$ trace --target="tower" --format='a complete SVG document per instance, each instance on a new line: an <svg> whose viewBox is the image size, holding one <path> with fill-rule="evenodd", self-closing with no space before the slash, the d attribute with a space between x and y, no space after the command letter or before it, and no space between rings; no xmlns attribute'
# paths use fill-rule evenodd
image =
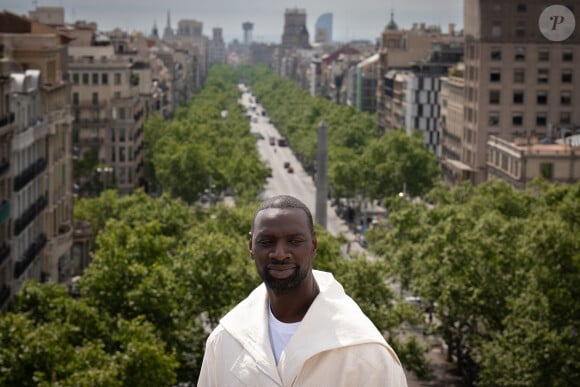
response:
<svg viewBox="0 0 580 387"><path fill-rule="evenodd" d="M244 33L244 45L248 46L251 45L252 41L252 37L253 23L249 22L246 22L242 24L242 25Z"/></svg>

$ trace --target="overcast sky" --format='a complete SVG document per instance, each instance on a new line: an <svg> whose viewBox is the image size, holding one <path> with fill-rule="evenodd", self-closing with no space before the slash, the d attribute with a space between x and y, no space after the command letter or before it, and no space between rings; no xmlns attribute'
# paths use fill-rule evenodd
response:
<svg viewBox="0 0 580 387"><path fill-rule="evenodd" d="M23 15L37 6L61 6L65 8L65 21L70 22L77 20L96 21L100 30L108 31L118 27L128 31L137 30L149 34L155 21L161 33L166 26L168 10L171 17L171 26L175 29L178 19L194 19L202 22L204 35L211 36L212 28L221 26L226 43L234 39L243 40L242 23L247 21L254 22L253 41L280 43L283 30L285 8L303 8L307 15L307 26L312 40L314 33L314 25L319 15L326 12L333 12L333 40L342 41L356 39L377 39L390 19L391 9L395 14L395 20L402 28L409 28L414 22L439 25L446 31L449 23L455 23L460 30L463 25L463 0L291 0L287 1L269 0L165 0L157 1L141 0L0 0L0 9Z"/></svg>

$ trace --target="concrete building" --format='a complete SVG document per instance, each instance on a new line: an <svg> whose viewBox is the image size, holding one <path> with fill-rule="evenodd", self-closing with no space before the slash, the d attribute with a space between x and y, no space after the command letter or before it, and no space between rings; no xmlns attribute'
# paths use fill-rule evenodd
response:
<svg viewBox="0 0 580 387"><path fill-rule="evenodd" d="M580 181L580 135L571 136L551 144L545 144L539 143L537 138L514 138L504 139L499 136L490 135L487 145L487 168L488 178L498 178L506 181L516 188L523 190L528 182L539 176L551 182L570 183Z"/></svg>
<svg viewBox="0 0 580 387"><path fill-rule="evenodd" d="M329 43L333 41L332 33L333 33L333 13L325 13L320 15L317 20L315 26L315 37L314 41L317 43Z"/></svg>
<svg viewBox="0 0 580 387"><path fill-rule="evenodd" d="M252 36L253 28L253 23L249 22L245 22L242 24L243 32L243 43L246 47L252 44L252 40L253 40Z"/></svg>
<svg viewBox="0 0 580 387"><path fill-rule="evenodd" d="M574 108L580 105L580 35L576 22L576 31L565 40L557 42L551 41L544 36L538 27L538 20L543 10L554 2L544 0L526 2L519 0L464 0L465 51L465 78L464 132L462 138L461 162L470 166L473 172L470 178L473 183L481 183L487 179L488 159L488 146L491 134L502 138L533 137L561 137L580 131L580 109ZM577 0L566 0L558 3L578 13Z"/></svg>
<svg viewBox="0 0 580 387"><path fill-rule="evenodd" d="M356 78L354 94L354 105L357 110L372 113L376 112L377 81L379 71L378 67L379 63L379 54L376 53L356 65Z"/></svg>
<svg viewBox="0 0 580 387"><path fill-rule="evenodd" d="M208 43L208 65L210 66L215 63L226 63L226 46L223 37L221 28L213 28L212 33L212 39Z"/></svg>
<svg viewBox="0 0 580 387"><path fill-rule="evenodd" d="M12 228L10 238L11 294L16 293L27 278L35 278L41 281L64 282L68 280L71 257L70 252L72 244L72 157L71 152L72 118L70 114L70 85L68 81L67 52L70 36L52 27L31 21L6 12L0 15L0 38L4 47L4 56L13 62L11 73L12 85L9 104L15 118L15 129L11 147L10 173L12 177L12 193L11 208Z"/></svg>
<svg viewBox="0 0 580 387"><path fill-rule="evenodd" d="M293 50L301 48L310 48L308 30L306 24L306 11L302 9L293 8L295 9L286 9L284 17L284 28L282 38L282 50Z"/></svg>

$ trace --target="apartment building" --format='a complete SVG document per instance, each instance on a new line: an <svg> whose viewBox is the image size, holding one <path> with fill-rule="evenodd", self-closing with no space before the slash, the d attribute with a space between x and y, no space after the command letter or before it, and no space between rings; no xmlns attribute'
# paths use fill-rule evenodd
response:
<svg viewBox="0 0 580 387"><path fill-rule="evenodd" d="M488 146L491 135L503 138L534 137L555 138L577 133L580 129L580 109L574 108L580 105L580 34L576 22L576 32L563 41L551 41L543 35L538 26L539 19L543 11L554 2L545 0L531 1L515 0L464 0L465 45L464 110L464 130L462 137L460 161L471 168L470 180L476 184L487 180ZM580 12L577 1L565 0L557 3L576 13Z"/></svg>
<svg viewBox="0 0 580 387"><path fill-rule="evenodd" d="M226 47L223 38L222 28L213 28L212 33L212 39L208 43L208 65L210 66L215 63L226 63Z"/></svg>
<svg viewBox="0 0 580 387"><path fill-rule="evenodd" d="M14 128L10 152L11 190L9 232L9 277L11 295L15 294L26 279L33 278L43 281L62 282L67 280L71 257L70 252L72 244L72 178L70 88L67 78L66 61L69 36L49 26L31 21L5 11L0 16L0 38L4 47L4 57L11 62L9 70L12 86L6 103L14 115Z"/></svg>
<svg viewBox="0 0 580 387"><path fill-rule="evenodd" d="M293 8L295 9L286 9L284 16L284 26L282 38L282 50L293 50L301 48L310 48L309 39L309 33L306 24L306 11L303 9Z"/></svg>
<svg viewBox="0 0 580 387"><path fill-rule="evenodd" d="M131 56L116 54L113 45L106 43L106 38L101 36L98 45L82 47L70 47L69 56L69 71L72 82L72 107L74 118L73 142L77 156L81 159L98 161L93 170L83 176L77 176L77 184L88 191L94 190L95 186L103 188L115 188L122 194L132 193L142 183L143 169L142 149L143 143L144 105L139 93L140 78L135 68L140 68L139 62L134 62Z"/></svg>
<svg viewBox="0 0 580 387"><path fill-rule="evenodd" d="M12 177L10 172L12 149L12 141L16 127L15 120L15 115L10 109L11 79L10 75L11 71L11 61L6 56L4 43L3 39L0 43L0 311L5 310L8 301L13 292L11 286L12 273L11 247L12 233L11 229L12 219L11 207L12 197Z"/></svg>

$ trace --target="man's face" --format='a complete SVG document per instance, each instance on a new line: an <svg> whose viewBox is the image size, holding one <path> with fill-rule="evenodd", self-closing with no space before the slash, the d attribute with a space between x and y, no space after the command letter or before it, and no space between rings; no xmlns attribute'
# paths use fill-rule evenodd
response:
<svg viewBox="0 0 580 387"><path fill-rule="evenodd" d="M281 209L272 208L259 211L254 220L254 227L250 244L250 253L255 262L258 273L268 288L278 293L286 293L298 288L312 270L312 262L315 255L317 244L316 236L312 234L308 225L307 215L303 210L295 208Z"/></svg>

